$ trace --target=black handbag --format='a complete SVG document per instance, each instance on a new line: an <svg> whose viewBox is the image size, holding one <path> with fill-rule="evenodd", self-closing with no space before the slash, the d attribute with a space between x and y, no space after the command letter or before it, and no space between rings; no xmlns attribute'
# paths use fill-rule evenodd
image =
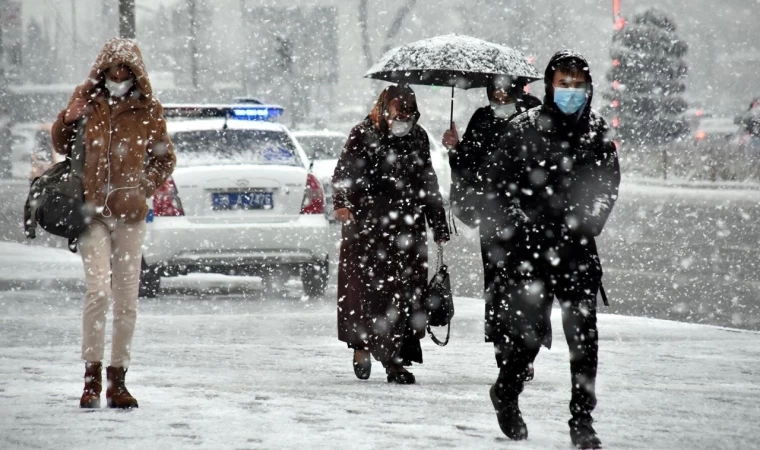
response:
<svg viewBox="0 0 760 450"><path fill-rule="evenodd" d="M424 307L427 314L427 330L430 335L433 342L440 346L444 346L448 344L450 338L451 322L454 315L454 305L450 279L447 266L443 263L443 246L439 244L438 249L437 267L436 272L429 284L427 295L424 302ZM445 341L441 342L434 334L431 329L432 326L448 326Z"/></svg>
<svg viewBox="0 0 760 450"><path fill-rule="evenodd" d="M69 239L70 249L73 242L87 229L90 219L84 200L83 176L85 152L85 118L78 120L75 138L71 145L71 151L66 160L52 166L32 182L24 210L24 224L26 237L32 239L36 237L36 230L37 224L51 234Z"/></svg>

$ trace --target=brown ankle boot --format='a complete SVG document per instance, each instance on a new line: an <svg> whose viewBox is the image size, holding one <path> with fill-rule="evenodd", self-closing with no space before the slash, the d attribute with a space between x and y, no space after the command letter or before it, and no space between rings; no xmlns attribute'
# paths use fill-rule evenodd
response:
<svg viewBox="0 0 760 450"><path fill-rule="evenodd" d="M127 370L126 368L108 366L107 369L107 379L108 385L106 393L107 403L108 407L113 408L123 409L138 408L138 401L130 394L125 385L125 377Z"/></svg>
<svg viewBox="0 0 760 450"><path fill-rule="evenodd" d="M100 395L102 391L102 363L98 362L94 363L88 361L85 366L85 384L83 393L80 400L80 408L100 408Z"/></svg>

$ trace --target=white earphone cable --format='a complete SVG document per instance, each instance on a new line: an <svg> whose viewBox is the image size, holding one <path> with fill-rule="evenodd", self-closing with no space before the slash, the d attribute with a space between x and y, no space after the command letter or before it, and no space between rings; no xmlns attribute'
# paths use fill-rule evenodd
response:
<svg viewBox="0 0 760 450"><path fill-rule="evenodd" d="M121 190L136 189L140 187L140 183L134 186L130 186L117 188L112 190L111 187L111 150L112 130L109 122L109 143L107 149L107 194L104 201L102 213L103 217L108 218L112 217L112 212L108 206L108 201L111 195L115 192Z"/></svg>

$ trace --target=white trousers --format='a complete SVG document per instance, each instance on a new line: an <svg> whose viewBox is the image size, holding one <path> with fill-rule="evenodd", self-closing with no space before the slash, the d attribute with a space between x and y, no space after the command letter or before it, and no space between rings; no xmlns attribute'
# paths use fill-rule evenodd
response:
<svg viewBox="0 0 760 450"><path fill-rule="evenodd" d="M128 368L131 357L131 347L137 313L137 303L142 256L142 247L145 235L145 223L127 224L116 219L99 217L93 220L89 229L79 240L79 250L83 260L85 272L86 292L83 320L83 332L82 359L89 362L102 362L104 357L106 320L109 304L113 304L112 348L110 366Z"/></svg>

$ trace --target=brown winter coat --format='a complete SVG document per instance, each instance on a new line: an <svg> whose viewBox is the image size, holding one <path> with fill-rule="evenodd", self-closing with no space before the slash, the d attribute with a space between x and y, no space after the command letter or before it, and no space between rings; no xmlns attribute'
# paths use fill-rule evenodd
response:
<svg viewBox="0 0 760 450"><path fill-rule="evenodd" d="M173 171L176 161L172 144L167 132L161 104L153 95L151 86L140 51L134 41L115 38L108 41L97 58L87 80L75 90L70 102L78 98L88 99L85 141L86 150L84 176L85 200L96 212L102 210L108 197L107 208L113 216L132 223L144 220L149 210L145 199L152 196L156 189L164 184ZM109 68L123 64L130 69L135 79L135 85L125 97L114 104L110 104L109 97L104 87L105 73ZM67 125L63 122L68 108L60 113L52 128L52 139L54 148L58 153L69 154L69 144L75 136L75 125ZM110 184L109 179L109 158L110 162Z"/></svg>
<svg viewBox="0 0 760 450"><path fill-rule="evenodd" d="M431 226L436 240L448 239L449 233L437 179L431 163L430 148L426 132L418 125L405 137L392 137L380 130L382 113L374 112L352 130L333 176L335 209L349 208L356 222L343 225L338 278L338 337L353 349L369 349L375 358L388 364L394 357L406 364L423 361L419 340L424 336L426 317L421 305L428 281L426 222Z"/></svg>

